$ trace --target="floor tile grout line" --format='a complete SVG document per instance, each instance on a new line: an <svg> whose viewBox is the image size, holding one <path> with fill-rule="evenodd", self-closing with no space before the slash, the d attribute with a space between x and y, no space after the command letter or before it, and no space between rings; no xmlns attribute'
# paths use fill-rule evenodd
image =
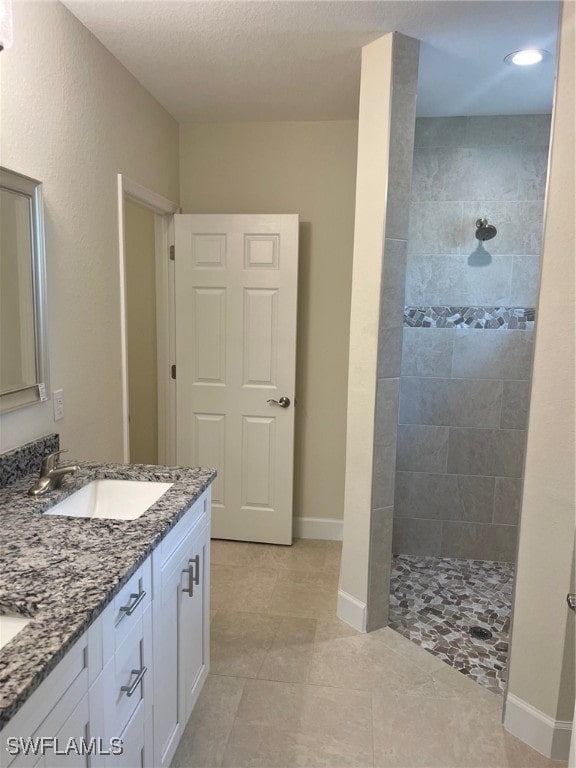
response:
<svg viewBox="0 0 576 768"><path fill-rule="evenodd" d="M215 768L221 768L222 764L224 760L230 739L238 716L238 712L240 708L244 694L245 689L248 678L238 678L244 680L241 693L238 702L227 737L226 737L222 752L222 756L218 764Z"/></svg>
<svg viewBox="0 0 576 768"><path fill-rule="evenodd" d="M370 693L371 726L371 730L372 756L372 766L376 767L376 759L375 736L375 726L374 703L374 693L372 690Z"/></svg>

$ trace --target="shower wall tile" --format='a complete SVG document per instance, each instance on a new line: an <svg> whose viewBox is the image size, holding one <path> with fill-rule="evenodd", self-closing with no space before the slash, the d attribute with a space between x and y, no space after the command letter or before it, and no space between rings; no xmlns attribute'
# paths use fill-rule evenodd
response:
<svg viewBox="0 0 576 768"><path fill-rule="evenodd" d="M493 519L495 484L495 478L458 475L400 472L396 472L395 513L396 517L411 517L428 519L491 523Z"/></svg>
<svg viewBox="0 0 576 768"><path fill-rule="evenodd" d="M466 117L438 117L436 118L418 118L416 122L416 127L414 144L416 148L431 147L447 147L449 148L466 146L467 124L468 121Z"/></svg>
<svg viewBox="0 0 576 768"><path fill-rule="evenodd" d="M368 591L366 628L368 632L386 625L388 621L389 597L390 592L389 587L392 553L393 515L394 509L392 505L383 509L372 509L370 537L370 565Z"/></svg>
<svg viewBox="0 0 576 768"><path fill-rule="evenodd" d="M401 326L403 322L407 258L407 241L386 238L382 262L382 276L380 302L380 309L379 328L391 328Z"/></svg>
<svg viewBox="0 0 576 768"><path fill-rule="evenodd" d="M547 148L549 144L551 119L550 115L510 115L508 116L479 116L472 118L456 118L459 120L466 119L466 134L462 146L469 146L473 147L493 145L498 146L539 146ZM440 118L432 118L433 121Z"/></svg>
<svg viewBox="0 0 576 768"><path fill-rule="evenodd" d="M451 376L454 333L454 329L418 328L405 327L403 336L401 376L440 377L447 377Z"/></svg>
<svg viewBox="0 0 576 768"><path fill-rule="evenodd" d="M484 429L464 428L450 428L447 467L448 473L490 476L496 476L520 478L522 474L526 434L524 430Z"/></svg>
<svg viewBox="0 0 576 768"><path fill-rule="evenodd" d="M529 148L524 148L518 152L518 200L523 201L540 201L545 198L546 186L546 173L542 171L547 168L548 158L548 147L531 147Z"/></svg>
<svg viewBox="0 0 576 768"><path fill-rule="evenodd" d="M493 523L497 524L512 525L517 525L519 520L522 496L522 480L518 479L496 477L495 482L494 504L493 515Z"/></svg>
<svg viewBox="0 0 576 768"><path fill-rule="evenodd" d="M503 387L502 406L500 426L504 429L526 429L528 421L528 414L531 386L531 381L503 381Z"/></svg>
<svg viewBox="0 0 576 768"><path fill-rule="evenodd" d="M510 301L513 261L512 256L492 255L490 264L475 266L469 254L422 254L411 253L408 258L405 301L408 306L462 305L511 306Z"/></svg>
<svg viewBox="0 0 576 768"><path fill-rule="evenodd" d="M511 287L509 301L509 306L528 307L536 307L538 298L540 271L540 256L537 254L525 254L512 256L512 274Z"/></svg>
<svg viewBox="0 0 576 768"><path fill-rule="evenodd" d="M399 425L398 430L397 453L397 470L402 470L420 472L437 472L442 473L446 471L448 452L448 446L449 428L440 426L425 426Z"/></svg>
<svg viewBox="0 0 576 768"><path fill-rule="evenodd" d="M418 201L535 201L544 199L545 189L545 170L547 166L548 150L543 147L485 147L432 148L416 148L414 155L414 164L412 184L412 201Z"/></svg>
<svg viewBox="0 0 576 768"><path fill-rule="evenodd" d="M454 332L453 366L452 375L459 378L482 378L512 380L528 380L531 374L533 342L533 330L470 330L457 328Z"/></svg>
<svg viewBox="0 0 576 768"><path fill-rule="evenodd" d="M462 237L462 202L411 202L409 227L408 246L409 253L443 254L456 254L460 253Z"/></svg>
<svg viewBox="0 0 576 768"><path fill-rule="evenodd" d="M394 554L424 555L429 556L440 556L442 545L442 521L407 518L395 518L393 528L392 550Z"/></svg>
<svg viewBox="0 0 576 768"><path fill-rule="evenodd" d="M396 442L396 436L399 402L400 378L387 378L377 380L376 396L375 419L375 450L394 446Z"/></svg>
<svg viewBox="0 0 576 768"><path fill-rule="evenodd" d="M386 236L392 238L406 239L408 234L409 218L409 207L411 195L411 181L414 152L413 146L414 132L414 117L416 105L416 92L411 90L404 90L400 88L393 96L391 110L390 144L389 167L389 178L393 184L393 191L391 195L389 182L389 194L386 211Z"/></svg>
<svg viewBox="0 0 576 768"><path fill-rule="evenodd" d="M399 377L401 372L403 336L403 326L399 326L391 328L379 328L378 349L377 374L377 378L390 378Z"/></svg>
<svg viewBox="0 0 576 768"><path fill-rule="evenodd" d="M441 556L477 560L492 560L504 562L511 562L515 561L517 534L517 526L497 525L488 525L472 523L446 522L443 526L443 532L441 548Z"/></svg>
<svg viewBox="0 0 576 768"><path fill-rule="evenodd" d="M402 381L400 401L399 424L411 424L468 427L499 427L502 407L502 396L503 386L501 381L489 380L404 377Z"/></svg>
<svg viewBox="0 0 576 768"><path fill-rule="evenodd" d="M396 440L393 445L378 450L374 455L372 490L372 509L389 507L394 505L395 487L395 477L397 458L397 453Z"/></svg>
<svg viewBox="0 0 576 768"><path fill-rule="evenodd" d="M411 198L413 202L461 201L471 199L466 193L466 179L472 171L471 150L464 148L416 148L414 152L414 160L412 180L412 191Z"/></svg>
<svg viewBox="0 0 576 768"><path fill-rule="evenodd" d="M393 58L393 102L407 92L416 95L418 84L419 54L420 40L401 34L395 33L394 37ZM404 116L406 121L405 127L414 129L415 121L415 104L413 104L414 111Z"/></svg>
<svg viewBox="0 0 576 768"><path fill-rule="evenodd" d="M404 240L408 237L409 208L413 159L419 52L419 40L396 33L393 40L393 83L390 110L390 124L388 194L386 210L386 237Z"/></svg>
<svg viewBox="0 0 576 768"><path fill-rule="evenodd" d="M468 201L472 200L489 201L513 201L521 199L539 199L538 196L520 198L519 185L530 179L530 189L535 191L534 182L537 172L537 161L531 162L525 153L538 154L542 151L538 148L526 150L507 147L460 147L456 148L417 148L414 157L412 201ZM528 163L529 167L527 175L520 172L524 163Z"/></svg>

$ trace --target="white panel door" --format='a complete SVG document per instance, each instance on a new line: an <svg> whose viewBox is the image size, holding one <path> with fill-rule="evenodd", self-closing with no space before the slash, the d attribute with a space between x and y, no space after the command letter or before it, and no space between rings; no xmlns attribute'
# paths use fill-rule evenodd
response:
<svg viewBox="0 0 576 768"><path fill-rule="evenodd" d="M217 467L218 476L212 487L212 536L218 538L286 544L292 543L292 507L298 244L298 216L294 214L276 215L187 214L175 216L176 344L177 382L177 464Z"/></svg>

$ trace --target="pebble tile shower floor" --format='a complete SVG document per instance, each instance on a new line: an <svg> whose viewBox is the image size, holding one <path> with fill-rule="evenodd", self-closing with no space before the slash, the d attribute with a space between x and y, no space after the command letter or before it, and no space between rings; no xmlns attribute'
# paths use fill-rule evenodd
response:
<svg viewBox="0 0 576 768"><path fill-rule="evenodd" d="M503 692L506 680L508 641L514 571L514 564L417 556L398 555L393 558L390 605L390 626L405 637L425 648L459 671L496 693ZM475 639L468 634L471 626L485 627L493 633L490 640Z"/></svg>

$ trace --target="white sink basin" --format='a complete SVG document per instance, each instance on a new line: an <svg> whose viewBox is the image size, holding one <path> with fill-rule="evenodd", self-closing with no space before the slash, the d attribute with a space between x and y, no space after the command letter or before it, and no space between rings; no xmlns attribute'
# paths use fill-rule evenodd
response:
<svg viewBox="0 0 576 768"><path fill-rule="evenodd" d="M172 483L145 481L119 480L102 479L93 481L45 512L46 515L54 515L100 519L131 520L137 519L148 509L171 487Z"/></svg>
<svg viewBox="0 0 576 768"><path fill-rule="evenodd" d="M0 614L0 650L21 631L32 619L11 613L6 614Z"/></svg>

